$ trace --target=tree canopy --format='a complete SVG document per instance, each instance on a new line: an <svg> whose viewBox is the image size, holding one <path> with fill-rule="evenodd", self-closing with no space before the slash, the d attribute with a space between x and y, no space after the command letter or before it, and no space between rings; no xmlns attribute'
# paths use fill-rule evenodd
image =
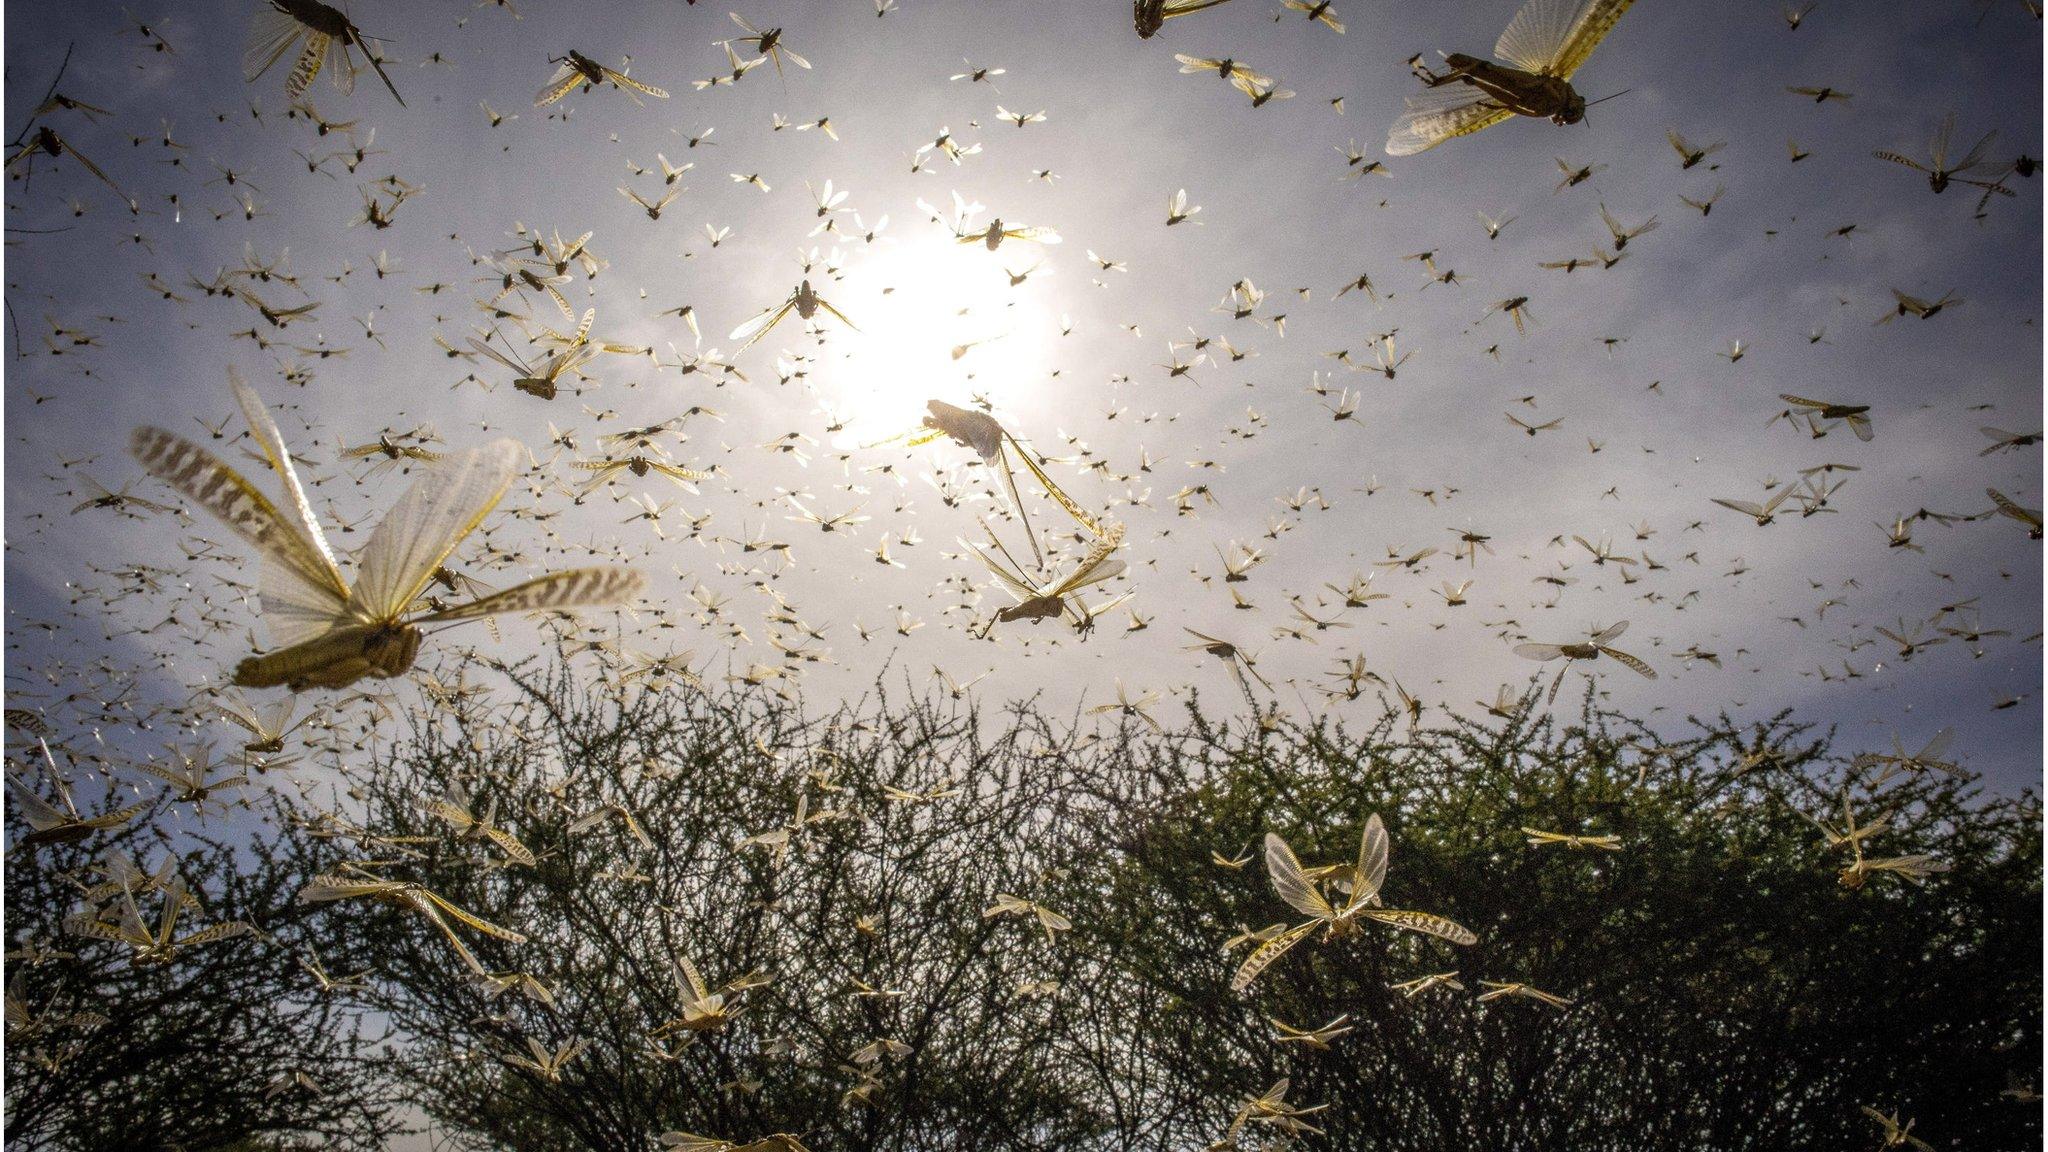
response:
<svg viewBox="0 0 2048 1152"><path fill-rule="evenodd" d="M10 936L58 941L74 957L11 965L36 1016L95 1009L109 1021L9 1027L9 1136L28 1147L176 1146L221 1147L256 1135L370 1144L389 1135L402 1100L462 1147L641 1149L662 1132L744 1141L786 1132L812 1149L1178 1147L1288 1140L1334 1149L1874 1147L1884 1131L1865 1109L1909 1119L1935 1148L2017 1148L2039 1139L2041 822L2033 799L1986 796L1953 765L1844 754L1787 715L1748 725L1702 717L1679 739L1584 702L1576 716L1544 713L1533 689L1516 709L1427 728L1391 712L1361 730L1330 722L1213 723L1196 707L1160 732L1131 720L1097 729L1020 704L999 712L884 692L817 717L773 694L662 683L591 689L557 663L460 680L320 804L278 791L242 846L219 842L184 861L209 921L242 917L261 930L144 967L58 923L107 851L143 852L142 823L58 847L17 847L7 876ZM1329 901L1347 902L1362 833L1377 815L1389 846L1378 906L1447 916L1477 937L1468 947L1363 917L1354 933L1313 929L1239 993L1231 979L1256 940L1306 919L1278 895L1264 859L1269 832L1290 846ZM322 992L296 954L363 982Z"/></svg>

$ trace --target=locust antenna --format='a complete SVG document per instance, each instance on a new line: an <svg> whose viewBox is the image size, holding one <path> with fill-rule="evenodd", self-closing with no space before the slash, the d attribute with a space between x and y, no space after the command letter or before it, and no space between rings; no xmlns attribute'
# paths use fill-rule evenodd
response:
<svg viewBox="0 0 2048 1152"><path fill-rule="evenodd" d="M1629 93L1633 89L1624 89L1620 91L1587 103L1585 106L1588 110L1593 106ZM1582 122L1590 123L1589 119Z"/></svg>

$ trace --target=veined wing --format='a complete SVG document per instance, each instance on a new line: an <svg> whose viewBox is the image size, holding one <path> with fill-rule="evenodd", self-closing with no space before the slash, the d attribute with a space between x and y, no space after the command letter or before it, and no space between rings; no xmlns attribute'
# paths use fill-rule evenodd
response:
<svg viewBox="0 0 2048 1152"><path fill-rule="evenodd" d="M177 435L157 428L144 426L132 435L129 449L146 471L208 510L261 553L265 567L261 585L264 612L278 632L280 643L297 643L347 614L348 590L329 558L307 539L303 533L241 475L207 451Z"/></svg>
<svg viewBox="0 0 2048 1152"><path fill-rule="evenodd" d="M417 623L443 623L476 619L492 615L615 605L630 601L645 587L645 578L639 571L629 568L613 566L582 568L547 574L469 603L422 617Z"/></svg>
<svg viewBox="0 0 2048 1152"><path fill-rule="evenodd" d="M1335 921L1337 912L1305 874L1298 859L1282 838L1270 832L1265 836L1265 859L1276 892L1288 903L1302 913L1316 918L1320 921Z"/></svg>
<svg viewBox="0 0 2048 1152"><path fill-rule="evenodd" d="M1384 150L1391 156L1405 156L1420 153L1451 139L1476 132L1509 118L1512 113L1475 88L1461 84L1426 90L1404 98L1404 111L1391 130Z"/></svg>
<svg viewBox="0 0 2048 1152"><path fill-rule="evenodd" d="M1528 0L1496 43L1495 56L1527 72L1569 79L1629 7L1634 0Z"/></svg>
<svg viewBox="0 0 2048 1152"><path fill-rule="evenodd" d="M534 107L544 107L552 104L565 96L584 80L583 74L571 64L564 62L538 93L534 100Z"/></svg>
<svg viewBox="0 0 2048 1152"><path fill-rule="evenodd" d="M1629 626L1629 621L1624 620L1611 625L1595 634L1592 638L1593 643L1602 645L1610 643L1625 633Z"/></svg>
<svg viewBox="0 0 2048 1152"><path fill-rule="evenodd" d="M1006 437L1033 476L1045 489L1048 495L1079 523L1100 539L1106 539L1108 535L1091 515L1084 510L1053 481L1038 463L1033 453L1013 437L1005 433Z"/></svg>
<svg viewBox="0 0 2048 1152"><path fill-rule="evenodd" d="M1319 925L1322 921L1310 920L1287 931L1262 944L1249 955L1232 977L1231 988L1233 992L1242 992L1263 972Z"/></svg>
<svg viewBox="0 0 2048 1152"><path fill-rule="evenodd" d="M1787 393L1780 395L1781 400L1794 405L1815 409L1822 409L1828 407L1827 403Z"/></svg>
<svg viewBox="0 0 2048 1152"><path fill-rule="evenodd" d="M287 94L294 97L301 96L317 78L322 69L332 43L332 37L324 33L309 31L304 47L287 78L285 89ZM345 68L335 73L337 82L345 92L352 89L353 74Z"/></svg>
<svg viewBox="0 0 2048 1152"><path fill-rule="evenodd" d="M1553 63L1549 73L1568 80L1576 72L1632 4L1634 0L1593 0L1583 10L1571 33L1561 54Z"/></svg>
<svg viewBox="0 0 2048 1152"><path fill-rule="evenodd" d="M427 889L414 887L406 892L412 903L424 909L437 908L469 927L486 934L513 943L526 943L528 938L523 934L488 922L462 909Z"/></svg>
<svg viewBox="0 0 2048 1152"><path fill-rule="evenodd" d="M304 26L291 16L265 3L254 15L243 55L243 68L245 81L253 82L270 69L294 44L305 31Z"/></svg>
<svg viewBox="0 0 2048 1152"><path fill-rule="evenodd" d="M607 68L604 71L607 79L621 87L633 90L652 97L662 99L669 99L669 93L661 88L645 84L617 71Z"/></svg>
<svg viewBox="0 0 2048 1152"><path fill-rule="evenodd" d="M1602 646L1601 651L1618 662L1649 679L1654 680L1658 678L1656 671L1640 659L1630 654Z"/></svg>
<svg viewBox="0 0 2048 1152"><path fill-rule="evenodd" d="M351 609L369 619L391 620L403 613L462 539L475 529L502 498L518 466L521 450L515 441L506 438L464 454L424 473L379 523L363 553L357 584L350 601Z"/></svg>
<svg viewBox="0 0 2048 1152"><path fill-rule="evenodd" d="M728 338L745 341L738 351L743 351L777 323L795 306L793 300L765 310L755 317L732 330Z"/></svg>
<svg viewBox="0 0 2048 1152"><path fill-rule="evenodd" d="M1565 655L1563 647L1558 645L1535 643L1524 643L1513 646L1512 652L1516 655L1532 660L1545 661L1559 658Z"/></svg>
<svg viewBox="0 0 2048 1152"><path fill-rule="evenodd" d="M1120 558L1109 558L1105 552L1098 551L1085 558L1073 573L1045 592L1045 595L1062 597L1117 577L1125 571L1125 562Z"/></svg>
<svg viewBox="0 0 2048 1152"><path fill-rule="evenodd" d="M1361 914L1380 923L1440 938L1455 944L1468 946L1477 943L1477 935L1455 922L1443 917L1420 911L1370 908L1362 910Z"/></svg>
<svg viewBox="0 0 2048 1152"><path fill-rule="evenodd" d="M1362 834L1358 864L1346 910L1375 903L1384 880L1388 864L1389 838L1378 813L1369 816Z"/></svg>
<svg viewBox="0 0 2048 1152"><path fill-rule="evenodd" d="M266 578L272 575L315 575L297 573L297 562L288 574L267 566L261 588L265 618L280 644L297 643L327 626L335 616L328 594L345 601L350 593L294 468L287 443L258 395L232 368L228 374L229 383L255 441L284 484L288 507L304 540L317 555L321 570L309 589L296 580L282 581Z"/></svg>
<svg viewBox="0 0 2048 1152"><path fill-rule="evenodd" d="M1038 594L1036 589L1021 581L992 557L977 546L967 545L970 549L1014 596L1022 602L1037 598Z"/></svg>

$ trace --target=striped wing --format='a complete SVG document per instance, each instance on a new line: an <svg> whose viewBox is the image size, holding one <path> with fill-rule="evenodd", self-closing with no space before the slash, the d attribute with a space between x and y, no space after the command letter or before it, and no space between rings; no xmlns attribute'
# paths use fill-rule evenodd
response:
<svg viewBox="0 0 2048 1152"><path fill-rule="evenodd" d="M1364 910L1362 914L1378 922L1443 939L1454 944L1468 946L1477 943L1476 935L1462 926L1446 918L1418 911L1374 908Z"/></svg>
<svg viewBox="0 0 2048 1152"><path fill-rule="evenodd" d="M1080 524L1098 538L1105 538L1107 534L1097 521L1066 493L1048 476L1031 451L1013 437L1005 433L1006 437L1026 467L1056 503Z"/></svg>
<svg viewBox="0 0 2048 1152"><path fill-rule="evenodd" d="M1319 925L1320 921L1312 920L1295 927L1260 945L1242 964L1232 978L1230 987L1233 992L1243 992L1269 967Z"/></svg>
<svg viewBox="0 0 2048 1152"><path fill-rule="evenodd" d="M1649 679L1654 680L1658 678L1657 672L1645 662L1633 655L1603 646L1600 651L1618 662Z"/></svg>
<svg viewBox="0 0 2048 1152"><path fill-rule="evenodd" d="M1405 156L1420 153L1451 139L1480 131L1510 117L1512 113L1475 88L1464 85L1447 85L1405 97L1403 113L1390 131L1384 150L1391 156Z"/></svg>
<svg viewBox="0 0 2048 1152"><path fill-rule="evenodd" d="M420 623L458 622L499 614L609 606L626 603L638 596L645 586L645 578L638 570L622 567L589 567L548 574L463 605L423 617Z"/></svg>
<svg viewBox="0 0 2048 1152"><path fill-rule="evenodd" d="M403 614L462 539L477 527L501 499L516 472L522 451L515 441L504 439L460 455L424 473L378 524L365 550L349 608L366 620L394 620Z"/></svg>
<svg viewBox="0 0 2048 1152"><path fill-rule="evenodd" d="M332 39L325 33L311 32L307 37L305 46L287 78L285 89L288 96L296 97L302 96L322 70ZM342 73L337 73L337 84L352 88L352 75L346 82L342 78Z"/></svg>
<svg viewBox="0 0 2048 1152"><path fill-rule="evenodd" d="M1268 870L1277 893L1295 909L1320 921L1334 921L1337 917L1337 912L1308 878L1291 848L1276 834L1268 833L1265 838L1265 856Z"/></svg>
<svg viewBox="0 0 2048 1152"><path fill-rule="evenodd" d="M642 83L620 72L607 68L605 72L606 77L617 86L641 93L659 99L669 99L669 93L663 89Z"/></svg>
<svg viewBox="0 0 2048 1152"><path fill-rule="evenodd" d="M527 937L521 933L489 923L425 889L412 889L407 893L412 903L424 910L437 908L467 926L485 934L513 943L527 943Z"/></svg>
<svg viewBox="0 0 2048 1152"><path fill-rule="evenodd" d="M318 633L346 614L349 591L326 554L240 474L207 451L177 435L158 428L144 426L131 435L130 450L146 471L213 514L261 553L265 572L260 583L264 611L282 643L293 643Z"/></svg>
<svg viewBox="0 0 2048 1152"><path fill-rule="evenodd" d="M564 62L534 98L534 107L545 107L558 101L580 84L585 79L582 73L572 65Z"/></svg>

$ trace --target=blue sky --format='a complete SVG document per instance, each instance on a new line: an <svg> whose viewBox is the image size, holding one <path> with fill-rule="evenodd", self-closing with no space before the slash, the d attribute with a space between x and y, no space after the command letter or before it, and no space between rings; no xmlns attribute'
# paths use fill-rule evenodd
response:
<svg viewBox="0 0 2048 1152"><path fill-rule="evenodd" d="M1338 3L1344 36L1263 0L1237 0L1138 41L1122 4L902 3L880 19L869 0L741 5L815 65L694 92L724 67L724 5L532 3L519 9L361 3L354 19L388 44L402 109L367 75L346 98L322 77L309 97L372 153L355 174L304 163L347 143L286 117L283 67L248 85L239 74L246 4L130 5L176 48L154 53L110 5L7 5L7 123L18 128L69 43L77 49L62 91L116 113L97 125L65 112L47 121L144 203L138 219L70 161L8 184L8 227L6 258L7 293L29 353L6 364L9 681L47 660L168 661L182 688L219 675L261 624L217 582L236 565L185 562L168 522L71 509L81 470L113 488L140 475L121 450L133 425L157 421L190 434L232 412L223 372L235 365L273 402L343 517L374 516L404 482L335 470L336 449L426 421L457 448L511 434L546 458L551 424L575 430L587 456L599 434L709 406L671 449L681 464L724 470L694 495L653 480L620 491L678 500L658 540L629 504L544 497L554 520L502 520L490 535L532 570L570 562L546 537L635 555L682 626L627 637L638 651L689 650L708 675L777 661L767 586L824 637L797 670L809 694L858 693L882 663L923 683L936 665L992 701L1037 693L1093 705L1128 689L1233 701L1223 667L1185 646L1187 626L1242 643L1291 708L1361 712L1317 690L1354 653L1431 705L1465 709L1540 670L1509 653L1515 640L1563 641L1622 618L1655 683L1601 662L1601 683L1628 709L1763 715L1791 706L1863 747L1958 727L1958 748L2007 792L2040 779L2042 546L2010 519L1915 527L1924 555L1890 549L1878 524L1915 511L1982 512L1987 485L2041 506L2040 448L1981 458L1980 424L2033 433L2042 424L2040 177L1973 219L1974 190L1932 195L1920 175L1871 157L1877 147L1918 154L1945 113L1958 113L1958 149L1995 127L1994 160L2041 154L2041 25L2019 5L1823 3L1793 32L1772 3L1636 5L1575 80L1599 104L1583 126L1514 121L1347 181L1346 146L1378 156L1419 52L1487 52L1515 6ZM916 424L926 399L979 396L1045 455L1069 492L1126 525L1133 633L1121 608L1083 643L1051 623L969 634L1004 599L960 545L993 504L946 508L924 476L969 459L959 447L860 447ZM503 371L445 357L482 323L469 253L514 247L514 223L591 238L608 267L565 288L606 340L692 350L670 307L695 307L708 349L803 278L795 253L821 249L810 279L862 329L805 339L792 320L738 358L744 385L609 355L589 368L599 387L547 403L511 391ZM163 301L143 276L183 285L244 257L288 255L318 314L273 336L298 347L347 347L298 388L240 331L262 323L232 300ZM171 610L148 596L121 597L106 629L23 630L64 610L68 585L120 586L91 568L174 565L233 622L221 633L120 635ZM1824 461L1856 466L1829 513L1759 527L1709 498L1747 498ZM640 107L610 88L531 108L552 57L572 47L674 94ZM1008 221L1058 229L1059 246L960 247L915 204L949 207L955 191ZM1992 640L1943 644L1902 663L1874 631L1975 597ZM1872 405L1874 442L1768 425L1782 391ZM1237 57L1298 94L1257 109L1212 76L1179 75L1173 53ZM1659 219L1614 269L1542 270L1606 241L1600 204L1628 223ZM1378 569L1385 600L1340 614L1326 586L1427 545L1442 551L1417 570ZM386 230L350 226L364 183L392 173L421 188ZM1257 353L1171 377L1169 341L1194 335ZM880 234L810 237L825 180ZM660 191L655 154L696 164L658 222L615 190ZM1667 566L1627 585L1570 541L1576 534ZM1933 318L1875 325L1895 290L1967 301ZM1343 367L1389 330L1411 357L1393 380ZM789 492L809 507L869 515L851 534L790 521ZM1236 540L1268 551L1247 582L1225 586L1217 553ZM945 129L980 153L913 172L913 152ZM727 544L762 526L793 549L787 572ZM538 634L517 622L444 640L516 652ZM1269 293L1253 321L1214 310L1243 277ZM1726 148L1687 171L1664 139L1668 128ZM1362 392L1356 422L1337 422L1309 387ZM789 431L819 440L807 465L760 446ZM1532 300L1526 337L1488 306L1517 294ZM1557 192L1558 160L1605 166L1587 183ZM1466 529L1493 537L1475 567L1449 555ZM1293 600L1337 627L1289 639ZM1332 508L1291 513L1278 498L1318 486ZM1166 199L1183 187L1202 213L1169 229ZM1816 106L1785 86L1834 85L1855 98ZM50 320L97 340L49 355ZM698 587L729 600L716 621L691 620ZM1007 70L989 85L949 80L963 62ZM1173 493L1205 483L1216 499L1177 516ZM250 221L221 168L261 189ZM777 353L810 355L801 379L777 382ZM1468 605L1447 607L1438 585L1469 579ZM1461 283L1428 287L1423 250ZM1381 298L1334 292L1364 272ZM1517 218L1490 242L1475 214ZM1678 658L1691 645L1720 654L1723 668ZM1505 415L1562 427L1527 437ZM1019 129L997 106L1047 117ZM1722 188L1710 217L1684 205ZM489 128L479 100L516 119Z"/></svg>

